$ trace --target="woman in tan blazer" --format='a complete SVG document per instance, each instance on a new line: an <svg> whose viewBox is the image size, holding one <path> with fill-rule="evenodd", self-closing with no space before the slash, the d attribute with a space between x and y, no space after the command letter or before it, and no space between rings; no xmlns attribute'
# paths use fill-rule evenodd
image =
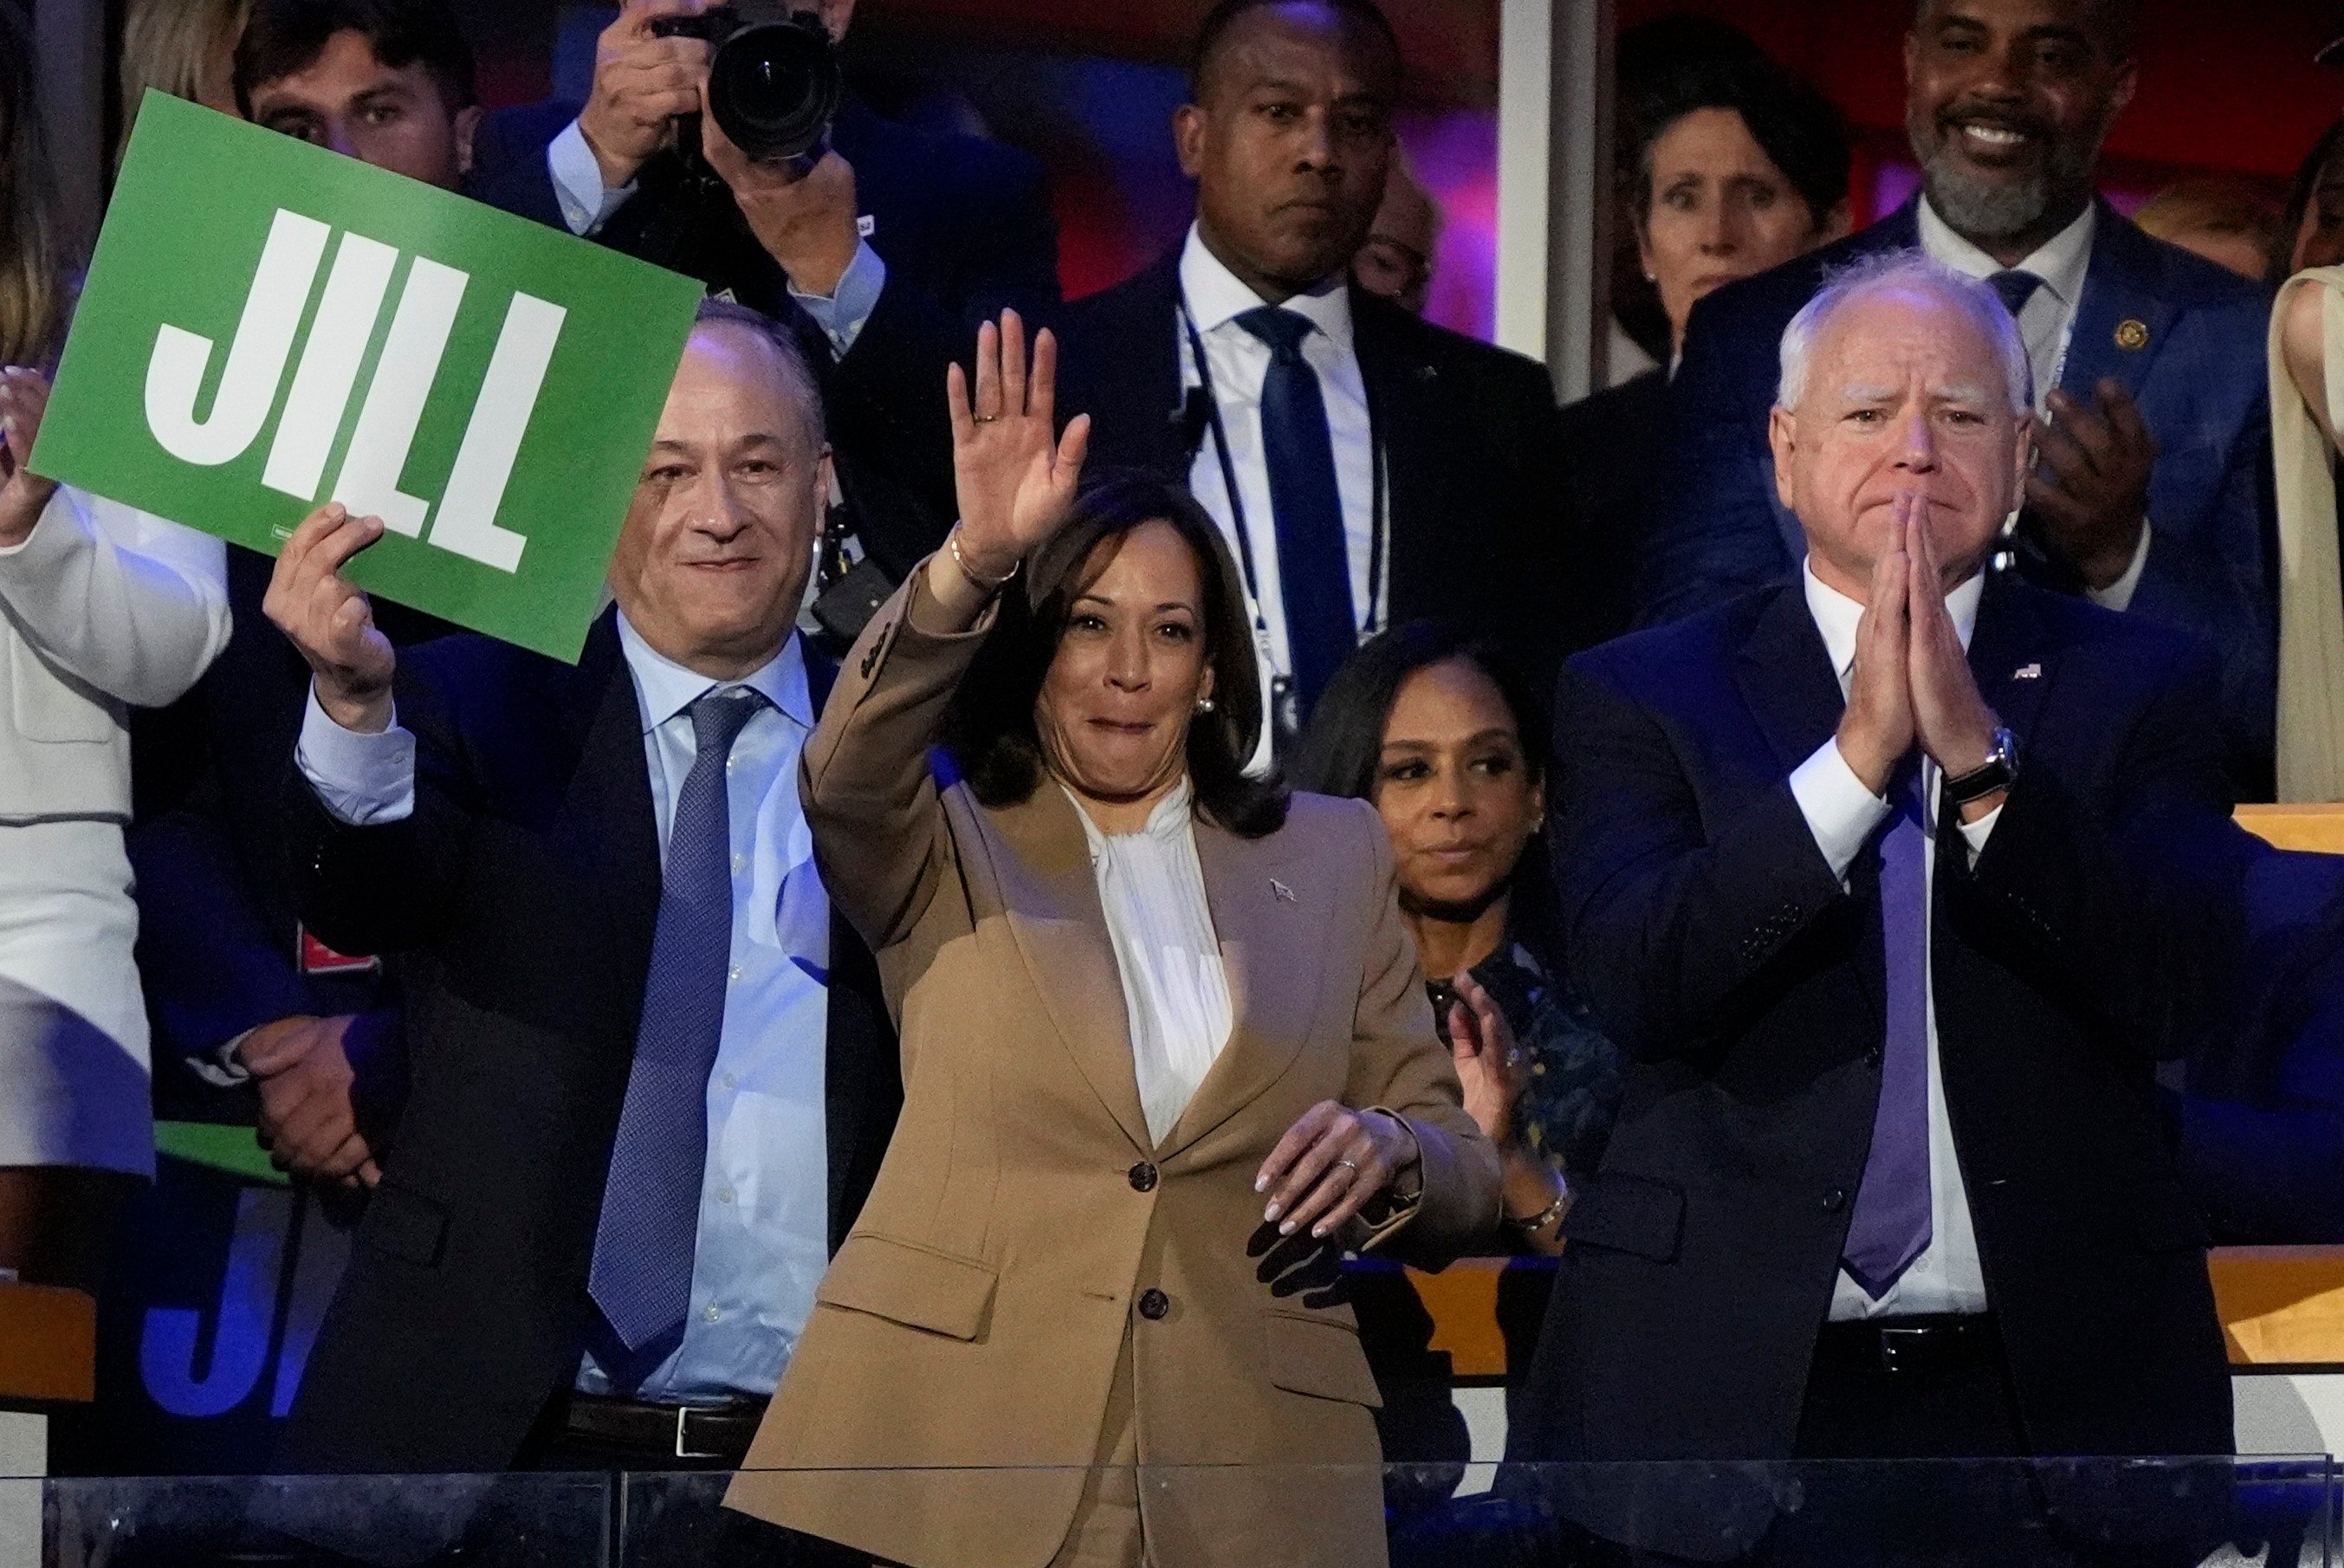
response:
<svg viewBox="0 0 2344 1568"><path fill-rule="evenodd" d="M834 1264L730 1503L754 1514L915 1568L1373 1566L1384 1561L1373 1385L1335 1269L1341 1249L1372 1246L1435 1267L1496 1228L1499 1167L1461 1104L1396 905L1389 841L1367 805L1283 792L1244 778L1261 718L1244 595L1218 532L1180 490L1133 478L1075 495L1087 421L1052 442L1052 343L1041 335L1029 385L1015 315L982 332L974 391L955 372L952 402L962 520L952 539L878 614L848 661L806 754L802 789L826 886L874 946L902 1027L905 1104L874 1190Z"/></svg>

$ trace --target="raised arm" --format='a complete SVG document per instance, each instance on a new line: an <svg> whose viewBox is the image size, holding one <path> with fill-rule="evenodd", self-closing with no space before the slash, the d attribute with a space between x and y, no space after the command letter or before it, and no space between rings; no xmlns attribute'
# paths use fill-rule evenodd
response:
<svg viewBox="0 0 2344 1568"><path fill-rule="evenodd" d="M929 557L860 637L804 755L803 794L826 886L867 941L882 948L904 935L924 909L946 853L938 787L928 758L952 699L990 625L994 602L1030 552L1055 531L1071 507L1088 440L1088 417L1076 416L1061 439L1055 434L1055 341L1046 330L1036 339L1029 375L1023 323L1014 311L980 329L975 385L955 364L946 373L960 518L945 548Z"/></svg>

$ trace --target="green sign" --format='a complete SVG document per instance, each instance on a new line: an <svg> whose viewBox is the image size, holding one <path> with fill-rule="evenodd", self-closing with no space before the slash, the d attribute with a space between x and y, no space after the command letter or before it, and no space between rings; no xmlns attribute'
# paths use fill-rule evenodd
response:
<svg viewBox="0 0 2344 1568"><path fill-rule="evenodd" d="M303 517L328 500L386 522L386 536L349 569L365 589L557 658L574 661L601 603L606 569L702 290L693 281L454 195L152 91L146 96L82 296L32 465L39 472L272 555Z"/></svg>

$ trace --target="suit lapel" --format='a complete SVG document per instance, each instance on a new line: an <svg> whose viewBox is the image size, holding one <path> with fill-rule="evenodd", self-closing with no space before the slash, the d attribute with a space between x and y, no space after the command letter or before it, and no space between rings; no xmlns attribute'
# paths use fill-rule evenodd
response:
<svg viewBox="0 0 2344 1568"><path fill-rule="evenodd" d="M1184 479L1200 430L1191 431L1181 379L1182 336L1178 270L1180 249L1177 247L1149 268L1076 309L1091 318L1069 326L1068 357L1073 373L1059 401L1062 416L1087 410L1095 416L1094 462L1142 469L1169 479Z"/></svg>
<svg viewBox="0 0 2344 1568"><path fill-rule="evenodd" d="M592 630L575 674L572 700L563 704L561 718L578 749L579 761L564 805L568 829L574 838L567 847L581 863L598 866L598 880L610 895L602 902L611 925L615 956L633 996L640 998L647 975L661 894L661 859L639 702L618 635L615 609L607 611Z"/></svg>
<svg viewBox="0 0 2344 1568"><path fill-rule="evenodd" d="M1062 789L1046 777L1028 801L993 814L993 821L1013 852L1003 866L1006 921L1058 1034L1092 1089L1139 1152L1153 1149L1138 1093L1126 1004L1081 822Z"/></svg>
<svg viewBox="0 0 2344 1568"><path fill-rule="evenodd" d="M2061 378L2062 389L2088 403L2100 379L2115 379L2137 398L2170 331L2176 311L2157 287L2157 259L2147 237L2103 200L2099 205L2090 264L2072 329Z"/></svg>
<svg viewBox="0 0 2344 1568"><path fill-rule="evenodd" d="M2029 599L2034 591L2001 571L1989 573L1970 645L1969 662L1980 695L2002 723L2025 744L2031 737L2042 703L2057 673L2057 663Z"/></svg>
<svg viewBox="0 0 2344 1568"><path fill-rule="evenodd" d="M1834 734L1845 706L1836 673L1807 608L1801 579L1776 591L1761 611L1736 663L1736 681L1748 707L1786 774L1802 764Z"/></svg>
<svg viewBox="0 0 2344 1568"><path fill-rule="evenodd" d="M1415 589L1447 577L1435 555L1441 541L1424 520L1440 514L1439 475L1423 459L1443 422L1438 368L1410 347L1396 309L1354 286L1351 290L1355 349L1368 401L1372 452L1385 470L1384 492L1389 522L1389 569L1391 600L1386 620L1392 624L1423 611Z"/></svg>
<svg viewBox="0 0 2344 1568"><path fill-rule="evenodd" d="M1208 905L1230 988L1233 1025L1230 1037L1158 1153L1167 1159L1209 1133L1270 1087L1288 1069L1308 1037L1326 945L1336 915L1326 876L1288 858L1284 835L1246 841L1198 817L1194 832Z"/></svg>

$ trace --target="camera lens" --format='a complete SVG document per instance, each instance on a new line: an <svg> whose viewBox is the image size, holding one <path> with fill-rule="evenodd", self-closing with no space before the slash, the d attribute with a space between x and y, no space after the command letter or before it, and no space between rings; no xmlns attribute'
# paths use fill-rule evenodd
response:
<svg viewBox="0 0 2344 1568"><path fill-rule="evenodd" d="M839 103L841 80L831 41L822 30L795 22L774 22L746 26L725 40L712 60L709 86L710 109L723 131L750 158L776 162L803 156L820 146Z"/></svg>

